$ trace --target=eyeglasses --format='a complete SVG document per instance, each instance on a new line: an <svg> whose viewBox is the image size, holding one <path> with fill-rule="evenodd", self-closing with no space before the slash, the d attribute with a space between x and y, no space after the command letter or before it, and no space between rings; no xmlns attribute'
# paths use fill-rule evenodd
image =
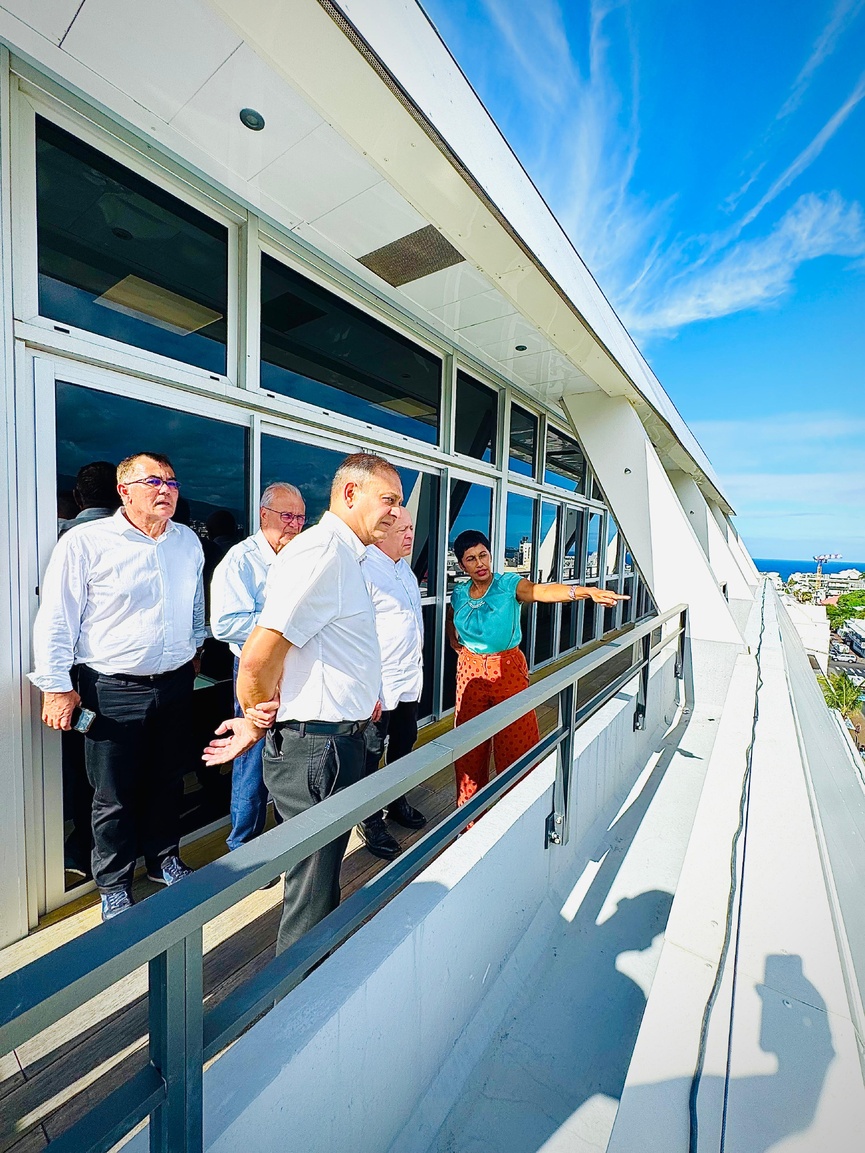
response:
<svg viewBox="0 0 865 1153"><path fill-rule="evenodd" d="M260 506L265 510L270 511L279 516L283 523L288 524L297 524L298 528L303 528L307 518L304 514L298 514L290 512L281 512L268 506Z"/></svg>
<svg viewBox="0 0 865 1153"><path fill-rule="evenodd" d="M150 476L126 482L127 487L136 484L144 484L155 490L165 486L174 492L178 492L180 488L180 482L173 478L167 479L155 476Z"/></svg>

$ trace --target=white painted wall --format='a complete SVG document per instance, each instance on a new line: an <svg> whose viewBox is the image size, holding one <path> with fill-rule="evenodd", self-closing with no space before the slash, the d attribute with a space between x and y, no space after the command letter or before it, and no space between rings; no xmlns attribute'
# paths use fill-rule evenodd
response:
<svg viewBox="0 0 865 1153"><path fill-rule="evenodd" d="M677 691L671 651L657 661L650 683L646 731L633 732L634 684L625 689L577 732L571 841L566 846L544 849L544 825L551 808L554 758L547 759L298 988L227 1051L205 1074L205 1147L213 1153L254 1149L258 1153L282 1153L288 1146L311 1153L351 1150L355 1153L383 1153L398 1139L416 1143L435 1133L457 1097L475 1054L480 1056L516 992L531 975L532 964L597 839L599 820L611 820L673 716ZM137 1153L147 1149L145 1132L126 1145Z"/></svg>

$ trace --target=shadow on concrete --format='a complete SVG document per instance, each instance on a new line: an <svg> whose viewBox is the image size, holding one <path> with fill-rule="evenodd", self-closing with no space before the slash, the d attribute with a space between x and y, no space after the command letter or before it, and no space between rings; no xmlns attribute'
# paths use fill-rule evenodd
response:
<svg viewBox="0 0 865 1153"><path fill-rule="evenodd" d="M758 1041L761 1050L776 1057L777 1069L772 1073L741 1077L703 1076L698 1095L698 1150L715 1150L723 1146L727 1153L765 1153L793 1134L807 1132L815 1118L829 1068L835 1056L828 1013L821 995L804 974L799 955L771 955L766 958L765 981L755 987L762 1002L761 1018ZM616 1148L639 1148L647 1153L667 1153L688 1148L688 1077L629 1088L615 1137ZM748 1048L747 1017L738 1016L733 1036L733 1070ZM861 1133L853 1132L851 1121L850 1142L837 1149L861 1148ZM843 1119L835 1118L835 1133L843 1130ZM717 1027L726 1029L726 1022L718 1022Z"/></svg>

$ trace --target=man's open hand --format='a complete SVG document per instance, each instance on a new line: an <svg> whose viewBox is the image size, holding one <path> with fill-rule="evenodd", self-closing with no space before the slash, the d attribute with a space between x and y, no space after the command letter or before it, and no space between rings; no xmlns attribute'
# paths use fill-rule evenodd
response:
<svg viewBox="0 0 865 1153"><path fill-rule="evenodd" d="M234 717L223 721L216 730L216 738L223 734L230 734L221 739L213 739L203 752L202 759L208 766L220 765L228 762L252 748L264 735L264 731L245 718Z"/></svg>

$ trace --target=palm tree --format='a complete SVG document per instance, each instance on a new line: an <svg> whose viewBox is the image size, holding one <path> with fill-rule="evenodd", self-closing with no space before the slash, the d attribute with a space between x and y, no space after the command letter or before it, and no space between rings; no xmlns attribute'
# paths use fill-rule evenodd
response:
<svg viewBox="0 0 865 1153"><path fill-rule="evenodd" d="M848 675L844 673L831 674L828 678L819 678L826 702L829 707L840 712L845 719L858 710L860 702L861 689L852 683Z"/></svg>

